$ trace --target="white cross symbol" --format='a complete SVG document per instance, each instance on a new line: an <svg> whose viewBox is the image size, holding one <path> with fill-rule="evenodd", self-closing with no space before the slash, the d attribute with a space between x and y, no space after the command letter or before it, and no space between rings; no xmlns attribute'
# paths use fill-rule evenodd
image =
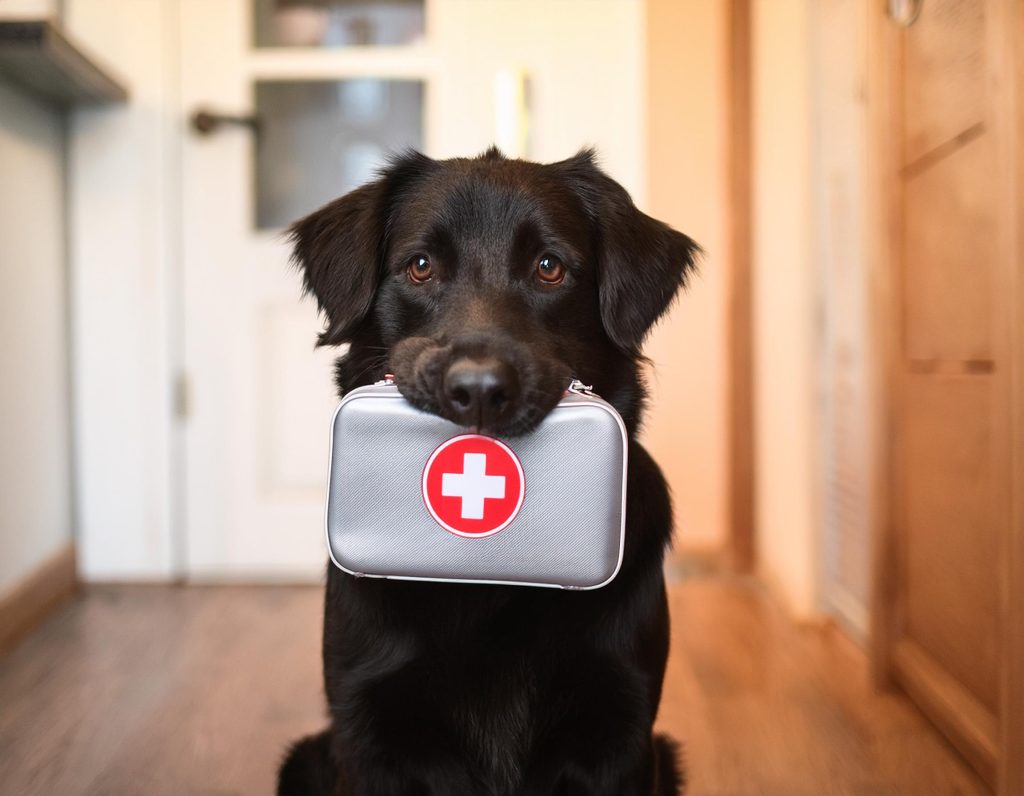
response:
<svg viewBox="0 0 1024 796"><path fill-rule="evenodd" d="M485 474L486 454L480 453L464 453L462 473L444 473L442 477L442 496L461 498L461 515L463 519L483 519L485 498L505 498L505 476L489 476Z"/></svg>

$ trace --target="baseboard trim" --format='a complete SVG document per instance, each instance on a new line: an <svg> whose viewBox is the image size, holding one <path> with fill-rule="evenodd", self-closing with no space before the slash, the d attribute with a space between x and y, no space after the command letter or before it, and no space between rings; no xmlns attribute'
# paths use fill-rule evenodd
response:
<svg viewBox="0 0 1024 796"><path fill-rule="evenodd" d="M16 645L26 634L37 626L77 590L76 551L73 543L68 543L0 597L0 654L5 653Z"/></svg>
<svg viewBox="0 0 1024 796"><path fill-rule="evenodd" d="M893 649L893 664L897 681L919 707L935 724L968 761L985 781L994 787L1000 750L998 718L958 681L950 675L910 638L905 637L897 641Z"/></svg>

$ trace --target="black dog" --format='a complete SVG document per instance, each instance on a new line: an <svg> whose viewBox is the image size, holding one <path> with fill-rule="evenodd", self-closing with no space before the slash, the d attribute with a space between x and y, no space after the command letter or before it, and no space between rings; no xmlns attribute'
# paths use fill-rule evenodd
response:
<svg viewBox="0 0 1024 796"><path fill-rule="evenodd" d="M395 159L376 180L323 207L291 228L296 261L328 321L319 343L351 345L336 367L340 392L378 380L388 370L409 402L466 426L501 437L529 433L557 403L574 375L616 406L630 434L625 555L618 577L601 590L577 592L521 587L401 582L352 577L328 566L323 645L325 684L331 719L329 730L295 744L280 772L279 793L361 796L635 795L678 794L683 786L672 741L652 735L668 648L668 618L661 562L672 531L668 489L656 464L635 440L645 394L639 370L641 342L691 271L698 248L691 239L636 210L626 191L597 168L591 151L549 165L507 159L494 149L477 158L436 161L414 152Z"/></svg>

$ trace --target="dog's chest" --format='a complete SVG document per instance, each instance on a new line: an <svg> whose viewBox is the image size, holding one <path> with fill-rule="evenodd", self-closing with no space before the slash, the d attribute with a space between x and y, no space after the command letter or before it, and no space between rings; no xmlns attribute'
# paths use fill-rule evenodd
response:
<svg viewBox="0 0 1024 796"><path fill-rule="evenodd" d="M426 584L396 581L367 583L349 579L344 584L354 590L339 604L360 617L356 631L343 634L349 646L345 658L350 686L362 680L363 693L388 694L388 710L394 703L394 694L399 694L404 713L426 715L449 737L437 741L464 758L489 795L500 796L521 792L531 760L543 749L543 733L558 723L567 696L555 684L564 688L566 668L588 667L585 658L593 653L593 625L584 619L596 593L569 593L522 587L491 587ZM384 667L376 651L381 639L402 639L403 654ZM365 707L373 712L381 707L370 701ZM377 673L369 682L362 678L370 670Z"/></svg>
<svg viewBox="0 0 1024 796"><path fill-rule="evenodd" d="M552 622L559 613L545 595L534 590L512 587L510 599L494 598L492 603L484 594L475 593L476 609L451 606L451 621L429 628L420 626L424 668L432 673L430 678L437 686L433 694L445 693L451 713L452 727L464 752L484 782L490 782L493 794L518 793L539 727L547 723L544 716L552 701L542 699L553 668L562 657L551 642L553 631Z"/></svg>
<svg viewBox="0 0 1024 796"><path fill-rule="evenodd" d="M493 784L495 793L517 792L517 785L521 783L537 723L537 691L534 674L519 667L502 667L489 678L483 673L458 694L453 716L455 728L465 746L466 752L480 772L482 779Z"/></svg>

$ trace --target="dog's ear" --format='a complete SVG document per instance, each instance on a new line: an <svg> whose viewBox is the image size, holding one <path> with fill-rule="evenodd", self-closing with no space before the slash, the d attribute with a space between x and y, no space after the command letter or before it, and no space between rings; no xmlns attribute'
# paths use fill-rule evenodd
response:
<svg viewBox="0 0 1024 796"><path fill-rule="evenodd" d="M317 345L337 345L349 341L370 312L382 273L387 231L395 197L405 185L423 173L433 161L418 152L410 151L393 158L375 180L335 200L293 224L286 233L293 247L292 260L301 271L305 291L314 296L327 321L326 327L319 337Z"/></svg>
<svg viewBox="0 0 1024 796"><path fill-rule="evenodd" d="M301 270L305 292L314 296L327 321L326 327L319 337L317 345L338 345L347 341L371 309L379 278L383 225L379 216L385 209L383 205L384 179L378 179L335 200L293 224L287 234L293 246L292 260Z"/></svg>
<svg viewBox="0 0 1024 796"><path fill-rule="evenodd" d="M637 354L651 327L667 310L680 287L685 285L690 274L696 270L696 261L702 250L691 238L648 216L636 208L626 190L596 166L593 149L585 149L572 158L557 164L564 172L580 198L591 221L598 259L599 302L603 325L611 340L626 353Z"/></svg>

